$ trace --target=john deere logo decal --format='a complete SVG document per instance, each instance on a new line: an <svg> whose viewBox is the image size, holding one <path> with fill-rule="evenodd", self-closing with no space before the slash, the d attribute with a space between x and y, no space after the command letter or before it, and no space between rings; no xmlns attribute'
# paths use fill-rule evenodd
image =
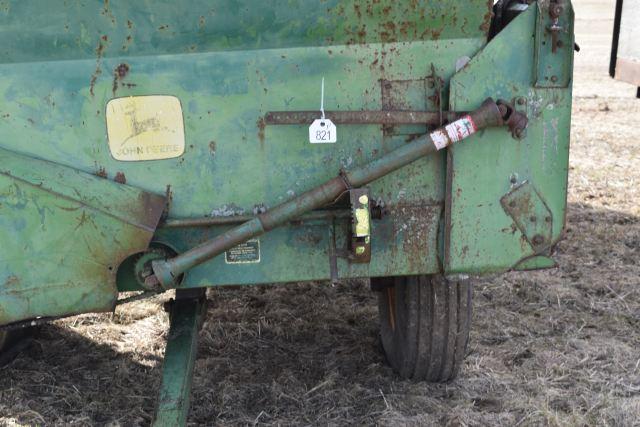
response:
<svg viewBox="0 0 640 427"><path fill-rule="evenodd" d="M166 159L178 157L184 153L185 142L183 117L180 101L174 96L137 96L112 99L107 103L106 112L107 130L110 153L116 160L127 161L136 161Z"/></svg>

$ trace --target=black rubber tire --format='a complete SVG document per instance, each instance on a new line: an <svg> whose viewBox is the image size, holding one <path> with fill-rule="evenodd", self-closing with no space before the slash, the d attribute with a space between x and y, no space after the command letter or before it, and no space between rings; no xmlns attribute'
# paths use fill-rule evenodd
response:
<svg viewBox="0 0 640 427"><path fill-rule="evenodd" d="M0 331L0 352L2 352L8 342L9 336L8 332L4 331Z"/></svg>
<svg viewBox="0 0 640 427"><path fill-rule="evenodd" d="M372 289L378 290L381 341L389 364L404 378L434 382L445 382L453 380L457 375L463 362L468 342L472 311L472 286L468 281L454 282L448 281L440 276L427 276L424 275L388 278L372 278Z"/></svg>

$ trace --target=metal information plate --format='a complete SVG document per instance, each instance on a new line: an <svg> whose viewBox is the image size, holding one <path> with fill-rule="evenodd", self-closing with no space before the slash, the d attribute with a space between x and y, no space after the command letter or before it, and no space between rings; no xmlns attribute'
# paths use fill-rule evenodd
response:
<svg viewBox="0 0 640 427"><path fill-rule="evenodd" d="M183 117L181 105L179 99L173 96L154 96L119 97L108 101L106 108L106 116L108 140L110 152L114 159L122 161L137 161L167 159L181 156L184 152L185 142Z"/></svg>
<svg viewBox="0 0 640 427"><path fill-rule="evenodd" d="M228 264L237 264L260 263L260 243L259 239L252 239L245 242L230 249L225 252L225 262Z"/></svg>

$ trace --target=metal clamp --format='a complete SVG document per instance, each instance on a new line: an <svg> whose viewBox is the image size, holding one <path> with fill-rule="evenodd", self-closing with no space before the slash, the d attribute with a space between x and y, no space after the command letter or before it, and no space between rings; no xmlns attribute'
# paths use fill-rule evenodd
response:
<svg viewBox="0 0 640 427"><path fill-rule="evenodd" d="M371 216L369 190L365 188L351 189L349 193L352 212L352 226L351 249L352 254L351 261L355 263L368 263L371 259Z"/></svg>

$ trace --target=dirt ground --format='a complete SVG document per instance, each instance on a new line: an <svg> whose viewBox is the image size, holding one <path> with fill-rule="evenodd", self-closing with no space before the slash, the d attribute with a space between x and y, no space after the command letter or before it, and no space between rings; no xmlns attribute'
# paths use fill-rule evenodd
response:
<svg viewBox="0 0 640 427"><path fill-rule="evenodd" d="M613 14L613 0L579 0L575 3L577 40L582 49L575 59L575 89L567 235L555 253L560 268L546 271L508 274L476 285L474 315L469 353L460 378L451 384L433 385L400 380L385 364L379 345L376 302L366 283L356 281L335 288L325 284L284 286L212 291L208 320L202 329L189 423L213 425L323 425L327 424L438 425L640 425L640 147L636 135L640 101L634 99L635 87L608 79L607 69ZM161 305L168 296L119 308L114 315L84 315L43 327L25 352L0 372L0 424L147 425L153 414L168 322Z"/></svg>

